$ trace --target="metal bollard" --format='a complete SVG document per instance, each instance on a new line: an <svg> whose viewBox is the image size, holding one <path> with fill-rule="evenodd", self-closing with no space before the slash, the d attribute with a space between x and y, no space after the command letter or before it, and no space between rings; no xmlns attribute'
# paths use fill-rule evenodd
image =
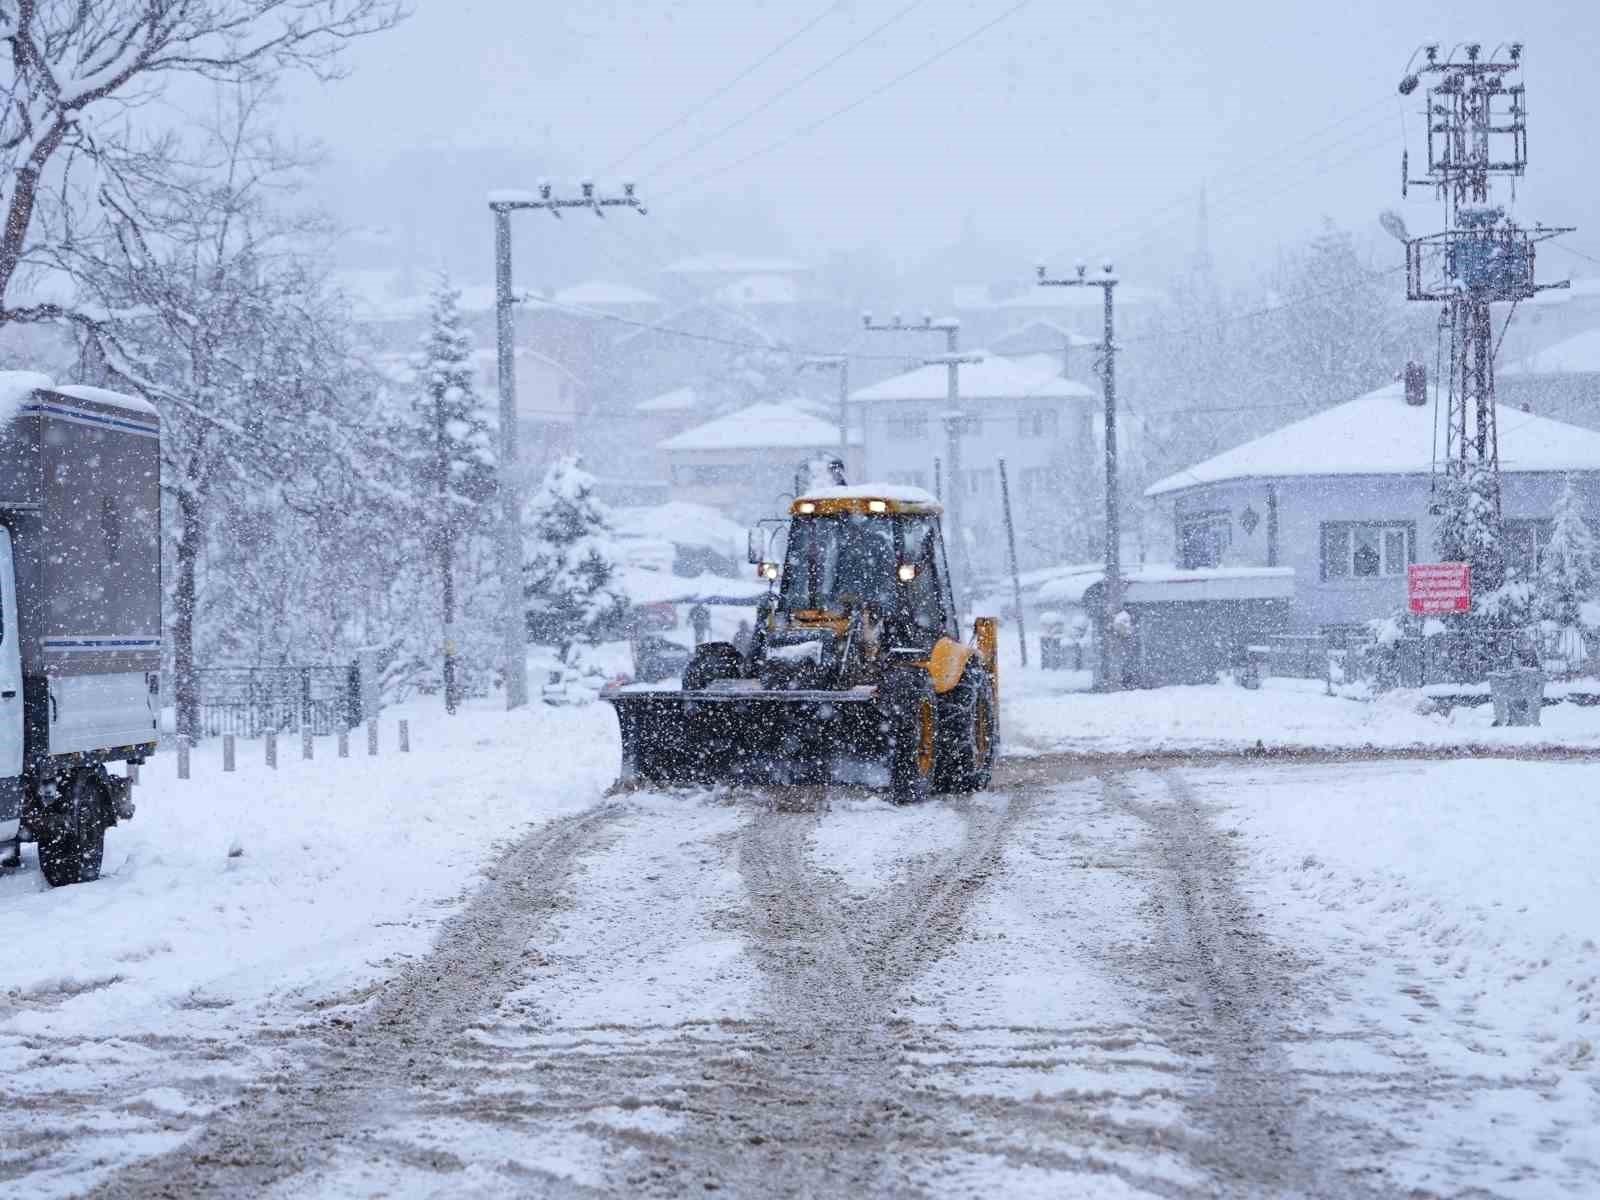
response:
<svg viewBox="0 0 1600 1200"><path fill-rule="evenodd" d="M369 756L377 756L379 747L378 724L377 718L370 718L367 724L367 751Z"/></svg>
<svg viewBox="0 0 1600 1200"><path fill-rule="evenodd" d="M409 734L409 728L407 719L402 719L398 721L398 748L401 753L410 753Z"/></svg>
<svg viewBox="0 0 1600 1200"><path fill-rule="evenodd" d="M309 727L302 727L302 755L303 759L309 761L313 759L314 745L313 733Z"/></svg>
<svg viewBox="0 0 1600 1200"><path fill-rule="evenodd" d="M235 734L223 734L223 772L235 772Z"/></svg>
<svg viewBox="0 0 1600 1200"><path fill-rule="evenodd" d="M338 735L338 743L337 752L339 758L349 758L349 730L346 728L340 728Z"/></svg>
<svg viewBox="0 0 1600 1200"><path fill-rule="evenodd" d="M180 735L177 740L177 777L181 780L188 780L190 776L190 738L186 735Z"/></svg>
<svg viewBox="0 0 1600 1200"><path fill-rule="evenodd" d="M264 737L266 766L270 769L277 769L277 738L276 731L268 730Z"/></svg>

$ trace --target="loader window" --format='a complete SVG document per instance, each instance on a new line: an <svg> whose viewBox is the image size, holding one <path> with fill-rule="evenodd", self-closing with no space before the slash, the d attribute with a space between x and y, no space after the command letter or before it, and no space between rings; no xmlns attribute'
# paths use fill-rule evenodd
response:
<svg viewBox="0 0 1600 1200"><path fill-rule="evenodd" d="M913 580L904 586L904 597L907 608L906 614L913 625L935 633L944 632L946 627L945 608L943 600L943 565L937 552L938 543L933 519L925 517L902 517L900 521L903 543L903 560L916 565L917 572Z"/></svg>
<svg viewBox="0 0 1600 1200"><path fill-rule="evenodd" d="M895 570L897 562L892 521L855 514L797 519L791 523L779 605L785 612L810 611L841 612L843 596L855 596L863 602L875 602L886 612L895 605Z"/></svg>

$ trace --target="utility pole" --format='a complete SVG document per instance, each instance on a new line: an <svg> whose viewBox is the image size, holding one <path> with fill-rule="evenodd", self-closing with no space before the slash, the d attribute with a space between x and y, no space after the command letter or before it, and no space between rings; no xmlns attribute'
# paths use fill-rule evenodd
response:
<svg viewBox="0 0 1600 1200"><path fill-rule="evenodd" d="M817 369L836 370L838 377L838 404L839 460L848 467L849 439L848 401L849 389L849 358L843 355L810 357L799 364L796 370Z"/></svg>
<svg viewBox="0 0 1600 1200"><path fill-rule="evenodd" d="M537 192L493 191L487 197L494 224L496 276L496 314L500 448L498 482L501 510L497 554L502 590L502 654L508 710L525 706L529 697L526 663L526 627L522 578L521 495L514 357L514 305L510 213L526 209L544 209L559 219L562 208L586 208L601 216L606 207L628 207L642 214L646 211L635 196L633 183L624 183L622 196L597 196L592 180L581 182L581 197L553 197L551 185L541 182Z"/></svg>
<svg viewBox="0 0 1600 1200"><path fill-rule="evenodd" d="M1386 214L1384 224L1407 244L1407 299L1442 303L1438 331L1450 340L1445 470L1449 476L1463 476L1473 467L1488 472L1492 481L1496 525L1500 519L1498 443L1494 395L1492 302L1516 303L1549 288L1567 288L1569 281L1540 285L1535 280L1535 243L1572 230L1536 225L1531 233L1510 220L1501 206L1490 204L1490 182L1496 176L1515 180L1524 175L1527 161L1526 99L1523 84L1515 80L1521 68L1522 43L1501 44L1484 60L1479 43L1468 43L1459 62L1453 50L1441 63L1438 44L1421 47L1426 62L1414 72L1415 52L1397 90L1409 96L1426 76L1427 176L1411 180L1408 150L1402 158L1402 197L1410 185L1430 186L1443 205L1446 228L1442 233L1409 239L1400 220ZM1473 564L1474 591L1497 588L1503 577L1503 561Z"/></svg>
<svg viewBox="0 0 1600 1200"><path fill-rule="evenodd" d="M1037 266L1037 284L1048 287L1100 287L1103 293L1103 375L1105 442L1105 568L1103 630L1101 642L1101 686L1106 690L1119 690L1121 685L1121 648L1115 622L1122 609L1122 584L1120 560L1120 520L1115 377L1114 290L1118 282L1111 262L1106 261L1099 275L1088 278L1086 264L1078 263L1073 277L1050 278L1044 265Z"/></svg>
<svg viewBox="0 0 1600 1200"><path fill-rule="evenodd" d="M871 312L865 312L862 317L865 330L876 332L936 332L945 334L947 351L944 355L923 360L926 365L946 365L947 371L946 410L942 418L946 430L949 488L945 503L948 551L952 564L952 590L958 610L965 610L965 591L967 584L967 565L961 513L961 441L965 416L962 410L959 383L959 367L964 363L977 363L983 360L979 355L962 356L959 349L960 321L954 318L935 319L925 312L920 323L906 323L897 312L888 322L874 323Z"/></svg>

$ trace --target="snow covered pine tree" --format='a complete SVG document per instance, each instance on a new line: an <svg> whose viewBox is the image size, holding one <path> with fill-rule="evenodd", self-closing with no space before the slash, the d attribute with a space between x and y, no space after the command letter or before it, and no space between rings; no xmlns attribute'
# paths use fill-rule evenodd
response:
<svg viewBox="0 0 1600 1200"><path fill-rule="evenodd" d="M423 336L413 404L410 449L414 468L419 519L438 578L441 625L443 691L446 711L456 713L462 694L460 651L457 639L457 578L463 550L485 528L495 487L495 459L486 411L475 391L472 335L465 329L458 307L460 292L441 271L431 293L430 330Z"/></svg>
<svg viewBox="0 0 1600 1200"><path fill-rule="evenodd" d="M628 608L628 599L616 582L616 559L608 511L595 495L595 478L582 469L577 456L567 456L554 463L524 510L524 529L530 548L523 571L530 640L557 648L564 661L578 641L593 644L619 633Z"/></svg>
<svg viewBox="0 0 1600 1200"><path fill-rule="evenodd" d="M1596 541L1582 514L1581 501L1570 475L1565 480L1554 510L1550 541L1540 557L1537 595L1539 617L1555 626L1558 654L1574 671L1587 657L1581 606L1594 595Z"/></svg>

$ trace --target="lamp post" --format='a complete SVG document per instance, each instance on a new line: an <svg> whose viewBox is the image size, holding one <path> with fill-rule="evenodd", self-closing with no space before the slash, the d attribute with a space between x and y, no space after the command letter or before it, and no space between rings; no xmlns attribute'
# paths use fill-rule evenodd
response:
<svg viewBox="0 0 1600 1200"><path fill-rule="evenodd" d="M1121 685L1121 649L1116 628L1116 620L1122 609L1122 584L1120 562L1120 519L1118 485L1117 417L1115 385L1114 290L1119 281L1109 261L1104 263L1100 274L1089 277L1085 264L1077 264L1073 277L1050 278L1044 265L1037 266L1037 284L1046 287L1100 287L1103 293L1103 377L1105 441L1105 568L1103 630L1101 652L1101 686L1107 690L1118 690Z"/></svg>
<svg viewBox="0 0 1600 1200"><path fill-rule="evenodd" d="M592 181L584 180L578 197L556 197L549 183L540 183L537 192L492 191L487 198L494 222L496 278L496 315L500 446L498 484L501 507L497 554L502 590L502 653L508 710L526 705L529 694L526 661L526 632L522 583L521 490L515 385L512 269L511 212L527 209L544 209L559 219L562 209L589 209L601 217L606 207L626 207L645 213L630 183L624 184L621 196L599 196Z"/></svg>

